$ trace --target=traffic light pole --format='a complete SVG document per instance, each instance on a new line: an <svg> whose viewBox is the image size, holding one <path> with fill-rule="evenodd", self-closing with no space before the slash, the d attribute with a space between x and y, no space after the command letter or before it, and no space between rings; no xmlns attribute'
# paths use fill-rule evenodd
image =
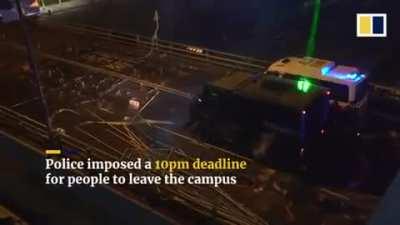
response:
<svg viewBox="0 0 400 225"><path fill-rule="evenodd" d="M47 147L57 147L56 144L50 119L48 106L47 101L44 94L43 87L41 84L40 74L39 73L37 63L35 57L33 53L33 47L31 38L30 33L28 29L22 9L20 0L16 0L16 4L19 17L19 22L24 34L25 41L30 69L31 74L33 77L34 85L36 86L42 106L44 110L46 122L48 133L49 141L51 146Z"/></svg>

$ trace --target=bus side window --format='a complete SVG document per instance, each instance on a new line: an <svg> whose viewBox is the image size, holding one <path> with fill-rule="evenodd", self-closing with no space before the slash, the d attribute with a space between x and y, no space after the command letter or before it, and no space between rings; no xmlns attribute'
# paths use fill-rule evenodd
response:
<svg viewBox="0 0 400 225"><path fill-rule="evenodd" d="M286 79L293 80L299 79L299 76L295 75L289 75L285 74L280 76L282 76L282 77Z"/></svg>
<svg viewBox="0 0 400 225"><path fill-rule="evenodd" d="M281 75L277 72L273 71L268 71L267 74L267 76L273 76L278 77Z"/></svg>

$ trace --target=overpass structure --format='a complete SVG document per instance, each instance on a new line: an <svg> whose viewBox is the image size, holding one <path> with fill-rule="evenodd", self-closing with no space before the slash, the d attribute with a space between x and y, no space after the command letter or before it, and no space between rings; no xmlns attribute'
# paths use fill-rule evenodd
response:
<svg viewBox="0 0 400 225"><path fill-rule="evenodd" d="M296 177L267 168L249 159L226 150L200 141L184 127L187 116L186 107L201 88L202 83L214 80L238 70L254 74L262 73L269 62L242 56L137 35L117 33L113 31L90 26L57 24L41 20L34 24L32 36L43 82L56 133L65 148L72 149L72 158L79 159L89 156L101 160L118 160L136 157L168 159L187 159L199 157L205 160L226 157L247 160L251 165L249 171L237 174L242 182L236 187L183 186L137 187L109 187L132 201L167 217L176 224L196 224L205 219L225 224L273 224L275 220L302 224L311 224L329 221L334 217L339 224L352 224L361 219L366 220L377 201L372 196L312 186L303 186ZM7 84L26 85L17 96L7 87L1 91L9 97L1 100L0 112L2 133L29 145L41 154L48 138L40 113L36 95L29 92L29 79L23 76L21 82L15 79L24 73L24 51L22 39L13 25L2 27L6 32L1 41L0 53L7 61L0 66L11 75L2 78ZM326 211L319 206L320 197L344 204L350 208L349 213L354 215L350 220L341 213ZM142 106L138 110L126 107L126 100L139 100ZM310 196L306 201L297 199L300 194ZM189 217L182 216L178 211L188 213ZM139 174L154 173L139 170ZM168 122L173 126L165 126L163 122ZM190 170L187 175L197 173ZM6 51L12 53L6 57ZM228 175L234 171L225 171ZM292 194L286 195L289 190Z"/></svg>
<svg viewBox="0 0 400 225"><path fill-rule="evenodd" d="M246 71L253 74L263 73L272 62L265 60L223 52L206 48L162 40L152 40L152 38L137 34L132 34L117 32L111 29L108 29L81 24L67 25L63 24L66 28L82 33L90 33L102 39L107 39L120 42L120 43L136 45L145 48L155 49L158 52L173 55L179 57L207 63L238 70ZM391 97L400 98L400 87L393 87L378 83L370 82L369 84L371 93L377 95L384 97Z"/></svg>

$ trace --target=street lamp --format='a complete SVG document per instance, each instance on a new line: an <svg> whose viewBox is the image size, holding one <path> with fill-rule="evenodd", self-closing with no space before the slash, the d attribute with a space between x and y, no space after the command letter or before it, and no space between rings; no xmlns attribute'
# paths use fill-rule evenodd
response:
<svg viewBox="0 0 400 225"><path fill-rule="evenodd" d="M32 41L30 35L25 19L25 17L22 9L20 0L16 0L16 4L19 18L19 22L24 34L25 42L28 56L28 60L30 68L36 88L44 110L49 139L50 145L57 145L54 138L52 125L50 120L48 106L47 101L44 94L43 87L41 84L40 75L38 71L38 68L35 57L33 53ZM48 146L51 147L57 147L55 146Z"/></svg>

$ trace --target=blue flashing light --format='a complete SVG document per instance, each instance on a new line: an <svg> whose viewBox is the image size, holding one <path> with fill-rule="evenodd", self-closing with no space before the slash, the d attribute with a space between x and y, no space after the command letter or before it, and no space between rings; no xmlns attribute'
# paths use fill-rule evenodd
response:
<svg viewBox="0 0 400 225"><path fill-rule="evenodd" d="M345 75L346 79L354 80L359 76L355 73L351 74L347 74L346 77Z"/></svg>
<svg viewBox="0 0 400 225"><path fill-rule="evenodd" d="M321 70L321 74L323 75L327 75L328 73L331 69L331 67L329 66L325 66L327 67L323 67Z"/></svg>
<svg viewBox="0 0 400 225"><path fill-rule="evenodd" d="M365 75L363 74L353 73L345 74L341 74L338 73L334 74L329 75L338 79L345 80L350 80L355 82L360 81L360 80L365 78Z"/></svg>
<svg viewBox="0 0 400 225"><path fill-rule="evenodd" d="M363 76L359 76L355 79L353 80L356 82L357 82L363 79L364 77L365 79L365 75L363 78Z"/></svg>

